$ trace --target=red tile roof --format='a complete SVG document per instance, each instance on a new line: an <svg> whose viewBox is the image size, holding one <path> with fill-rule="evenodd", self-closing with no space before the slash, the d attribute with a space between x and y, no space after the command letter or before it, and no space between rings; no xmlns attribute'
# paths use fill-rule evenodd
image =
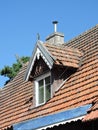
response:
<svg viewBox="0 0 98 130"><path fill-rule="evenodd" d="M88 112L88 114L84 117L83 121L86 122L84 121L89 121L93 120L98 119L98 97L92 102L92 106Z"/></svg>
<svg viewBox="0 0 98 130"><path fill-rule="evenodd" d="M68 52L68 57L73 54L75 54L75 55L66 60L64 58L64 63L62 59L61 61L63 64L67 64L66 62L68 59L71 66L78 65L78 58L81 57L81 52L83 52L81 65L74 74L69 77L69 78L63 85L55 94L53 98L51 99L45 104L39 107L35 108L33 108L33 103L32 99L33 91L34 84L30 81L24 81L24 76L27 69L27 64L23 66L23 67L15 78L3 88L0 92L0 130L2 130L7 127L19 122L33 118L58 112L65 110L66 110L80 106L91 103L97 99L98 95L98 25L93 28L79 36L65 44L64 47L65 45L64 51L58 47L55 47L51 45L45 45L54 57L55 55L57 59L61 57L61 56L66 57L67 57L65 50ZM89 120L93 119L98 118L98 99L97 102L93 106L90 113L88 113L84 120ZM58 52L61 55L58 55L54 52L59 51L63 52L62 55Z"/></svg>
<svg viewBox="0 0 98 130"><path fill-rule="evenodd" d="M49 45L49 42L47 45L45 42L45 45L48 50L52 55L52 56L56 58L55 64L65 66L76 68L80 67L79 66L80 60L81 60L82 52L81 52L77 49L76 49L62 45L63 46L59 46Z"/></svg>

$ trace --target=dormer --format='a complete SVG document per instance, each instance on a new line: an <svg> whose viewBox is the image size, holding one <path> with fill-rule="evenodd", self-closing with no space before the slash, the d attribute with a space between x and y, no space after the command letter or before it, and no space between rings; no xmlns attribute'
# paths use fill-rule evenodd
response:
<svg viewBox="0 0 98 130"><path fill-rule="evenodd" d="M33 95L36 95L32 97L35 99L34 100L34 106L39 106L46 103L53 95L52 89L52 85L51 70L52 70L55 59L48 51L44 45L41 41L37 41L36 46L35 48L32 56L29 63L26 74L25 75L25 80L28 81L34 82L34 91Z"/></svg>
<svg viewBox="0 0 98 130"><path fill-rule="evenodd" d="M53 36L52 34L52 39L51 41L51 37L43 43L43 42L38 40L37 42L34 50L29 63L25 76L25 80L28 81L32 81L30 82L34 83L33 98L34 102L34 106L39 106L44 104L50 99L54 96L55 92L59 90L62 86L61 84L67 80L70 76L71 75L78 69L80 64L80 60L82 55L80 51L76 49L68 47L64 45L64 41L62 42L59 40L58 44L56 41L51 43L49 42L54 41L53 38L55 39L57 37L55 37L56 32L53 33L55 33ZM59 37L58 39L60 39ZM59 43L60 41L60 45Z"/></svg>
<svg viewBox="0 0 98 130"><path fill-rule="evenodd" d="M50 70L52 69L53 65L53 63L55 59L49 52L43 44L43 42L38 40L37 42L34 50L29 63L25 77L25 80L28 81L28 80L33 78L33 77L37 76L36 73L38 73L38 75L42 73L45 73L41 71L45 71L44 68L45 70L44 66ZM35 71L39 71L40 67L42 67L39 73ZM31 74L34 73L34 75Z"/></svg>

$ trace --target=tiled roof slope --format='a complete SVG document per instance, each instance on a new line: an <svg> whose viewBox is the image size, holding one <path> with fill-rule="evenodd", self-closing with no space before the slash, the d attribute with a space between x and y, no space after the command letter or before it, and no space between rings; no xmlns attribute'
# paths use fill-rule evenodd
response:
<svg viewBox="0 0 98 130"><path fill-rule="evenodd" d="M26 104L26 103L28 99L28 98L32 97L33 90L32 89L32 84L29 82L25 82L23 78L24 78L24 75L27 68L27 63L20 71L16 77L2 89L0 96L0 130L3 128L5 128L11 125L16 122L19 117L23 118L23 113L25 113L28 109L28 104Z"/></svg>
<svg viewBox="0 0 98 130"><path fill-rule="evenodd" d="M88 113L83 120L84 121L88 121L93 120L98 118L98 98L97 96L96 100L94 100L92 104L93 104L89 111L88 112Z"/></svg>
<svg viewBox="0 0 98 130"><path fill-rule="evenodd" d="M55 94L53 98L48 101L45 105L35 108L33 108L32 96L33 90L33 83L29 81L28 82L24 81L24 76L27 68L27 64L21 69L17 76L0 91L0 130L2 130L7 127L19 122L33 118L46 115L51 114L65 110L66 110L87 104L92 103L98 96L98 25L93 28L87 32L74 39L70 41L66 44L64 45L73 48L79 49L80 53L82 51L83 53L81 65L74 74L69 77L69 78L63 85ZM93 109L91 113L93 112L97 112L98 113L98 105L95 105L96 109ZM98 119L98 114L97 115L96 119L97 117Z"/></svg>
<svg viewBox="0 0 98 130"><path fill-rule="evenodd" d="M77 68L81 65L79 64L81 59L82 53L83 52L81 52L77 49L69 47L63 46L65 45L59 46L55 46L48 44L50 43L46 44L45 42L45 45L48 50L52 55L56 59L55 64L65 66L76 68Z"/></svg>
<svg viewBox="0 0 98 130"><path fill-rule="evenodd" d="M87 100L91 94L92 96L89 98L93 99L94 95L96 97L97 95L96 101L95 99L93 107L90 109L90 113L85 117L83 121L86 121L98 118L98 25L95 26L95 27L86 32L81 35L80 35L67 43L66 46L73 47L74 47L84 52L84 54L82 58L82 66L81 66L79 71L81 71L80 75L82 75L78 77L80 81L79 81L81 85L81 83L85 86L85 90L86 90L86 86L88 86L88 88L87 88L89 93L87 95ZM84 84L85 82L86 84L86 85ZM78 75L78 72L77 73ZM86 95L86 92L85 93Z"/></svg>

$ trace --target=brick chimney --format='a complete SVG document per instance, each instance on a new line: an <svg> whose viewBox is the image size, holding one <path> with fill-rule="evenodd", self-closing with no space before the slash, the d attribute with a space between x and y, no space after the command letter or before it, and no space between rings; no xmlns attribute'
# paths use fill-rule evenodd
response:
<svg viewBox="0 0 98 130"><path fill-rule="evenodd" d="M54 33L50 35L46 38L46 42L50 44L59 45L64 44L64 34L63 34L59 32L57 32L57 27L58 21L53 21L54 27Z"/></svg>

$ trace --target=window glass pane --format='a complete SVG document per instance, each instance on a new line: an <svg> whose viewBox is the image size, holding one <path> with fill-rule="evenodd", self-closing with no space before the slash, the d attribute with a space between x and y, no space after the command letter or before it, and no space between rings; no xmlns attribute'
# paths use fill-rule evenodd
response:
<svg viewBox="0 0 98 130"><path fill-rule="evenodd" d="M45 91L46 97L46 101L48 101L51 97L51 93L50 80L50 76L49 76L45 78L45 87L46 93Z"/></svg>
<svg viewBox="0 0 98 130"><path fill-rule="evenodd" d="M42 87L43 85L43 80L40 80L39 83L39 87Z"/></svg>
<svg viewBox="0 0 98 130"><path fill-rule="evenodd" d="M46 88L46 101L48 101L51 97L51 89L50 85L47 85Z"/></svg>
<svg viewBox="0 0 98 130"><path fill-rule="evenodd" d="M38 103L40 104L44 102L44 87L43 80L40 80L39 83L39 90Z"/></svg>
<svg viewBox="0 0 98 130"><path fill-rule="evenodd" d="M50 80L50 76L47 77L43 79L38 81L38 103L39 105L44 103L50 99L51 97L51 87Z"/></svg>
<svg viewBox="0 0 98 130"><path fill-rule="evenodd" d="M46 85L50 84L50 76L45 78L45 83Z"/></svg>

